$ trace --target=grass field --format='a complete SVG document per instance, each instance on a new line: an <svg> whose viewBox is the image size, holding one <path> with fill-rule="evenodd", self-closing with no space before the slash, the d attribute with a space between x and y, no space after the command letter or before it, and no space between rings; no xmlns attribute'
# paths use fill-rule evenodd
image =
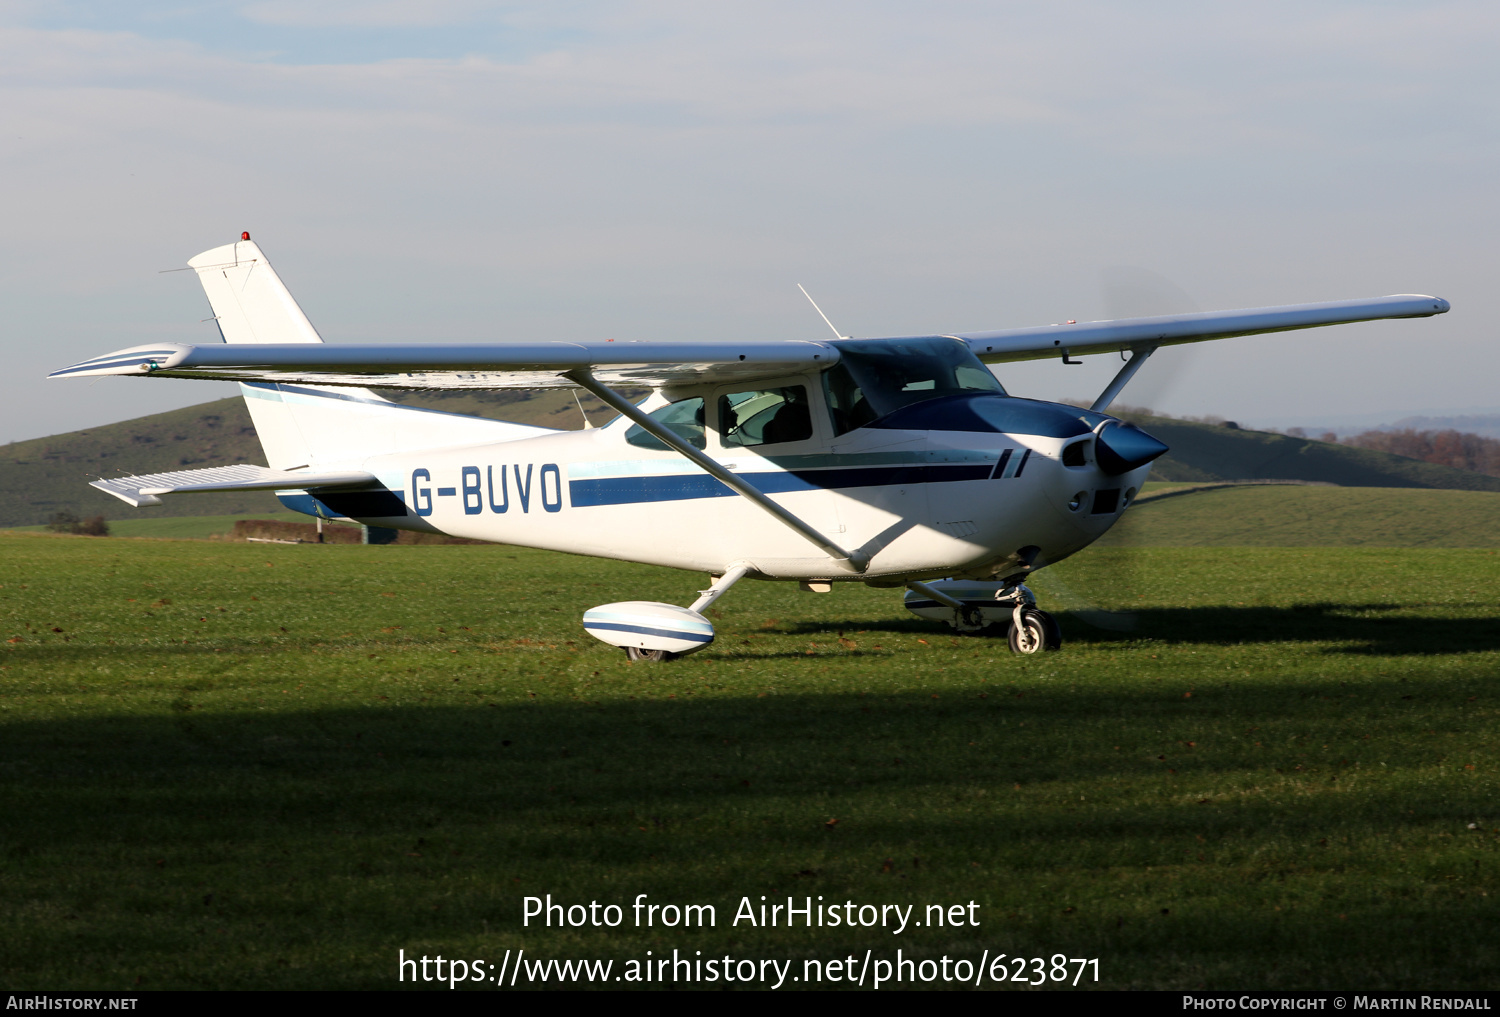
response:
<svg viewBox="0 0 1500 1017"><path fill-rule="evenodd" d="M108 523L112 537L188 539L205 539L225 536L231 533L237 520L248 518L276 520L300 523L312 522L312 517L292 511L272 511L252 514L183 517L158 517L112 520ZM45 525L12 528L16 533L37 533L48 532Z"/></svg>
<svg viewBox="0 0 1500 1017"><path fill-rule="evenodd" d="M849 586L818 597L781 584L743 583L715 606L720 639L702 654L668 665L634 665L581 632L583 609L619 598L687 602L703 577L504 547L281 546L0 535L0 978L17 988L397 987L397 953L465 958L644 958L645 951L791 960L873 957L1098 957L1101 988L1486 988L1500 969L1500 809L1496 796L1500 653L1500 555L1482 549L1102 548L1057 570L1061 582L1135 618L1130 631L1096 629L1065 613L1063 652L1017 659L992 640L958 639L905 615L894 593ZM741 897L858 904L976 904L979 926L794 930L730 925ZM626 905L620 928L522 928L522 897L549 893L559 902ZM652 903L715 904L715 928L633 928L628 905L643 892Z"/></svg>

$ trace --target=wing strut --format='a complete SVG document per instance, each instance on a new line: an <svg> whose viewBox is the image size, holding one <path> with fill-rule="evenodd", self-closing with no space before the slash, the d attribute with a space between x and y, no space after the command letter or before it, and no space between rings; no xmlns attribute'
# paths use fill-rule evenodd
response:
<svg viewBox="0 0 1500 1017"><path fill-rule="evenodd" d="M1108 408L1137 371L1152 354L1156 351L1157 347L1153 345L1133 349L1129 360L1124 364L1115 377L1103 391L1090 407L1090 411L1103 412Z"/></svg>
<svg viewBox="0 0 1500 1017"><path fill-rule="evenodd" d="M566 377L588 391L733 490L740 494L815 545L854 573L863 573L869 564L868 556L845 550L746 482L660 424L627 400L599 381L584 367L566 373Z"/></svg>

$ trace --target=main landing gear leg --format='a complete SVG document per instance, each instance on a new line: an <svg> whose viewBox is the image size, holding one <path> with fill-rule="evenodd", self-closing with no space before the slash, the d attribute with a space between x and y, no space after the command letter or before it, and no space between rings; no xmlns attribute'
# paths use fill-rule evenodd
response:
<svg viewBox="0 0 1500 1017"><path fill-rule="evenodd" d="M996 602L1012 604L1012 616L1008 636L1008 645L1013 653L1028 655L1040 652L1059 650L1062 642L1060 629L1055 620L1050 614L1037 608L1034 595L1023 583L1018 582L997 591L995 595Z"/></svg>
<svg viewBox="0 0 1500 1017"><path fill-rule="evenodd" d="M736 583L747 574L749 570L748 566L736 565L728 570L711 585L708 589L699 591L701 596L687 609L701 614Z"/></svg>

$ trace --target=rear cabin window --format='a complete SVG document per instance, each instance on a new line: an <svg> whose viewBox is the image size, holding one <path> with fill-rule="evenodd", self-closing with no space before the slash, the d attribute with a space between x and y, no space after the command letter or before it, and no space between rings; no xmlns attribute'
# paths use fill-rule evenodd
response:
<svg viewBox="0 0 1500 1017"><path fill-rule="evenodd" d="M705 449L705 403L701 396L675 401L648 414L653 420L682 439L686 443L698 449ZM626 432L625 439L627 443L640 448L659 451L671 451L666 444L637 424L631 426Z"/></svg>
<svg viewBox="0 0 1500 1017"><path fill-rule="evenodd" d="M840 363L822 374L835 433L842 434L865 425L904 406L929 399L964 393L1006 394L997 380L961 340L939 337L909 339L834 342L841 355Z"/></svg>
<svg viewBox="0 0 1500 1017"><path fill-rule="evenodd" d="M802 385L736 393L721 396L718 405L718 419L722 443L726 447L747 447L778 444L809 439L813 433L811 414L806 390Z"/></svg>

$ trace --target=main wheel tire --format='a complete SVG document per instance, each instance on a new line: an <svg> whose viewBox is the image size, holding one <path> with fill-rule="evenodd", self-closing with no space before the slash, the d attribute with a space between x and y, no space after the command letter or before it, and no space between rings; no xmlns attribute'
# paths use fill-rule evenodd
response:
<svg viewBox="0 0 1500 1017"><path fill-rule="evenodd" d="M679 654L664 650L656 649L647 649L632 647L625 647L629 661L666 662L677 659Z"/></svg>
<svg viewBox="0 0 1500 1017"><path fill-rule="evenodd" d="M1028 608L1023 611L1020 627L1011 626L1008 636L1009 649L1014 653L1025 655L1041 652L1058 650L1062 643L1060 630L1055 620L1047 612Z"/></svg>

